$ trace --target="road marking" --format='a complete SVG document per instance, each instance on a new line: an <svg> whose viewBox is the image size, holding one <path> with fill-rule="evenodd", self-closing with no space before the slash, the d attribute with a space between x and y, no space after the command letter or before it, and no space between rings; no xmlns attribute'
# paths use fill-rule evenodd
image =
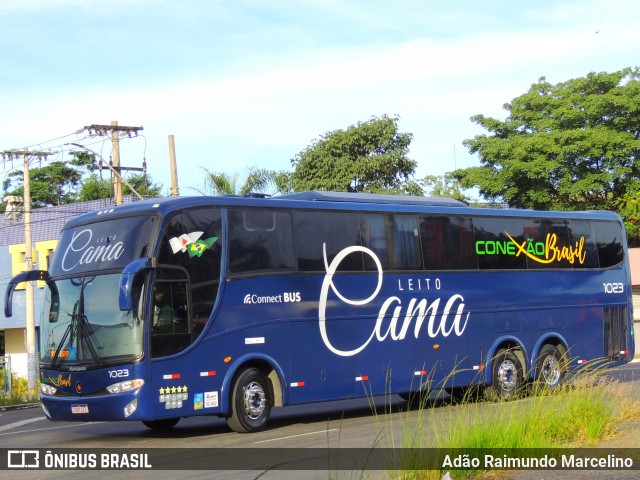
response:
<svg viewBox="0 0 640 480"><path fill-rule="evenodd" d="M14 428L20 427L20 426L35 422L37 421L46 420L46 416L44 416L36 418L28 419L11 423L3 426L0 426L0 431L8 430Z"/></svg>
<svg viewBox="0 0 640 480"><path fill-rule="evenodd" d="M253 442L254 444L258 444L271 442L288 439L300 437L313 435L331 432L340 430L335 428L333 429L324 430L318 431L305 433L276 438Z"/></svg>
<svg viewBox="0 0 640 480"><path fill-rule="evenodd" d="M52 427L48 427L31 430L23 430L16 432L12 432L0 433L0 436L28 433L39 432L50 430L70 428L75 428L103 423L105 422L83 422L81 423L77 423L69 425L64 425ZM42 419L46 419L46 417L35 419L30 420L32 421L40 420Z"/></svg>

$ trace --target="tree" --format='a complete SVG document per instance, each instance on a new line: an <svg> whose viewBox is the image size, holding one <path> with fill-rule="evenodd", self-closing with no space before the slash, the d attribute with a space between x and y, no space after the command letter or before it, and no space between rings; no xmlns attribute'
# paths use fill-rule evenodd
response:
<svg viewBox="0 0 640 480"><path fill-rule="evenodd" d="M113 197L112 178L113 174L109 173L108 176L109 180L103 179L102 174L98 175L95 171L109 169L105 166L98 165L95 154L83 151L73 151L69 153L74 157L69 163L77 168L87 171L81 181L78 197L78 201L85 201ZM155 197L160 195L162 188L162 184L154 184L152 178L144 172L142 173L125 176L126 182L122 181L122 191L123 195L130 195L134 194L126 183L132 185L135 190L139 195L147 197Z"/></svg>
<svg viewBox="0 0 640 480"><path fill-rule="evenodd" d="M242 185L238 184L239 174L230 175L223 173L213 172L203 167L205 174L205 190L203 191L196 189L201 195L246 195L252 193L274 193L276 172L265 169L261 169L254 167L250 167Z"/></svg>
<svg viewBox="0 0 640 480"><path fill-rule="evenodd" d="M635 187L640 173L640 70L628 68L612 73L589 73L587 76L552 85L543 77L524 94L503 106L510 113L504 122L478 114L471 119L489 132L463 142L470 152L479 154L481 166L457 170L452 174L466 188L477 187L482 196L490 200L502 199L512 206L548 210L616 209L616 202L638 191Z"/></svg>
<svg viewBox="0 0 640 480"><path fill-rule="evenodd" d="M145 173L139 173L137 174L132 174L125 177L127 183L133 187L138 194L144 197L156 197L161 196L162 184L154 183L151 176ZM123 195L132 195L133 192L126 183L123 182L122 187L122 191Z"/></svg>
<svg viewBox="0 0 640 480"><path fill-rule="evenodd" d="M281 191L292 191L315 190L356 192L422 194L422 190L417 182L412 179L417 163L407 157L412 134L398 132L398 117L389 117L385 115L381 117L372 117L369 121L356 123L345 130L338 130L327 132L291 160L294 170L290 173L280 173L275 181Z"/></svg>
<svg viewBox="0 0 640 480"><path fill-rule="evenodd" d="M30 169L30 181L31 203L33 208L37 208L111 197L112 193L111 185L109 180L104 180L95 173L99 167L96 161L95 155L82 151L71 151L72 158L69 162L55 161L43 166ZM154 184L150 176L143 174L127 176L127 181L132 184L139 194L145 196L159 196L162 186ZM11 195L23 197L23 170L14 170L9 174L3 184L4 196ZM123 183L123 195L132 194L131 190Z"/></svg>
<svg viewBox="0 0 640 480"><path fill-rule="evenodd" d="M469 204L470 198L463 194L462 187L459 181L454 178L452 173L447 173L442 176L426 176L422 182L424 185L428 195L439 197L453 198L454 199Z"/></svg>
<svg viewBox="0 0 640 480"><path fill-rule="evenodd" d="M33 208L66 204L74 201L77 188L82 175L75 169L60 161L55 161L41 167L32 168L29 173L31 202ZM23 196L24 186L23 188L24 175L22 170L16 170L9 174L3 185L5 195ZM15 188L11 188L15 181Z"/></svg>
<svg viewBox="0 0 640 480"><path fill-rule="evenodd" d="M87 177L83 178L78 196L78 201L86 201L112 197L114 194L112 180L103 178L94 173ZM141 174L134 174L126 177L126 181L132 186L138 194L144 197L156 197L161 195L162 186L159 184L154 184L150 176L143 173ZM122 186L122 191L123 195L135 195L131 189L123 181Z"/></svg>
<svg viewBox="0 0 640 480"><path fill-rule="evenodd" d="M79 190L78 201L87 201L112 197L113 193L112 185L110 180L106 180L95 174L91 174L83 179L80 191Z"/></svg>

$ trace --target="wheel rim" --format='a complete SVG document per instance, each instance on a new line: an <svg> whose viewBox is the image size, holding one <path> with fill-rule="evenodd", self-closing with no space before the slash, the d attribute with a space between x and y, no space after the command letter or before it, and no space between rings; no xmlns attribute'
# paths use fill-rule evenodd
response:
<svg viewBox="0 0 640 480"><path fill-rule="evenodd" d="M516 371L517 369L515 363L511 360L504 360L500 365L498 372L498 378L499 384L504 393L510 394L515 391L517 384L517 375Z"/></svg>
<svg viewBox="0 0 640 480"><path fill-rule="evenodd" d="M267 400L265 392L262 386L257 382L253 381L247 385L244 391L244 408L248 417L254 420L260 417L265 411Z"/></svg>
<svg viewBox="0 0 640 480"><path fill-rule="evenodd" d="M560 367L558 360L553 356L547 356L543 361L541 370L543 379L546 384L550 386L554 386L558 384L561 378L562 373Z"/></svg>

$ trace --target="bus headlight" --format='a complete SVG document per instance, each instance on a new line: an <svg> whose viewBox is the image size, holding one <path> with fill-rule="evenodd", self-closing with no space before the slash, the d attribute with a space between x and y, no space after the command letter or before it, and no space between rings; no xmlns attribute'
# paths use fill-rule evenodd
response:
<svg viewBox="0 0 640 480"><path fill-rule="evenodd" d="M52 386L47 384L41 383L40 387L41 393L47 395L52 396L56 394L57 390L56 388Z"/></svg>
<svg viewBox="0 0 640 480"><path fill-rule="evenodd" d="M145 380L139 379L130 380L121 382L108 386L107 389L108 392L114 394L134 391L138 389L143 386Z"/></svg>

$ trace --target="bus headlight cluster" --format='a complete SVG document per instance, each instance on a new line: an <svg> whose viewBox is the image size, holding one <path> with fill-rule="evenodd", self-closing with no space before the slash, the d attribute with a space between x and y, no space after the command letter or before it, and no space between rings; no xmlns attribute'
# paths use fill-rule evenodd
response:
<svg viewBox="0 0 640 480"><path fill-rule="evenodd" d="M42 394L48 395L52 396L56 394L57 390L56 388L52 386L47 384L41 383L40 388Z"/></svg>
<svg viewBox="0 0 640 480"><path fill-rule="evenodd" d="M108 392L114 394L134 391L140 388L144 384L144 380L140 379L134 379L130 380L121 382L108 386L107 389Z"/></svg>

